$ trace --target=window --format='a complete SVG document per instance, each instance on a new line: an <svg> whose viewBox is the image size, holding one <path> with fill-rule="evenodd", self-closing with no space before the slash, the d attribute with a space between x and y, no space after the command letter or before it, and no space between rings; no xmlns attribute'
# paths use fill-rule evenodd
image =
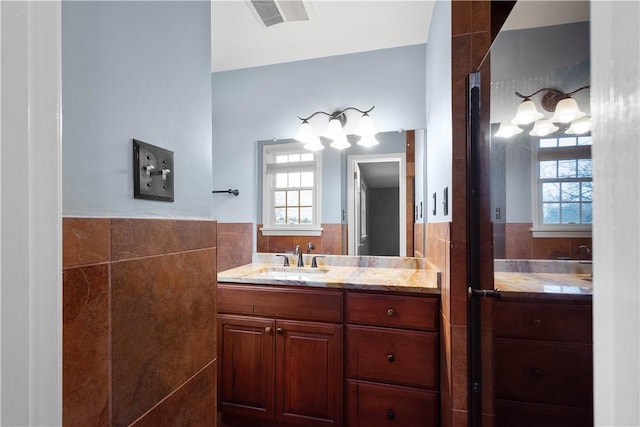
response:
<svg viewBox="0 0 640 427"><path fill-rule="evenodd" d="M268 145L263 146L263 235L320 235L319 200L320 191L319 186L320 157L319 153L306 151L299 143Z"/></svg>
<svg viewBox="0 0 640 427"><path fill-rule="evenodd" d="M537 160L535 169L537 185L533 195L537 200L537 213L534 217L534 237L566 237L570 236L579 237L590 237L592 220L592 179L591 136L563 136L561 137L541 138L538 145Z"/></svg>

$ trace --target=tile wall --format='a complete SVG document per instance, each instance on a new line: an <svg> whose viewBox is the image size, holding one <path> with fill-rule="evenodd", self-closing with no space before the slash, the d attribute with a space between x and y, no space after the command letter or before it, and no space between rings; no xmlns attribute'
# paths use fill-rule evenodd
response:
<svg viewBox="0 0 640 427"><path fill-rule="evenodd" d="M215 324L216 257L216 222L183 220L63 218L63 425L88 427L99 426L215 426L216 329Z"/></svg>
<svg viewBox="0 0 640 427"><path fill-rule="evenodd" d="M346 245L346 224L321 224L323 230L321 236L263 236L260 231L262 224L257 224L257 252L277 253L293 252L296 245L300 245L306 251L307 242L312 242L316 248L311 253L337 255L348 253L344 249Z"/></svg>

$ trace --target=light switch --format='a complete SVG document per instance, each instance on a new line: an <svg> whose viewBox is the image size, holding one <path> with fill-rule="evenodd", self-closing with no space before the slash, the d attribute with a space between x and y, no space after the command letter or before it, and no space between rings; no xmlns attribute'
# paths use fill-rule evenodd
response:
<svg viewBox="0 0 640 427"><path fill-rule="evenodd" d="M135 139L133 139L133 158L134 198L162 201L174 202L174 169L173 152Z"/></svg>

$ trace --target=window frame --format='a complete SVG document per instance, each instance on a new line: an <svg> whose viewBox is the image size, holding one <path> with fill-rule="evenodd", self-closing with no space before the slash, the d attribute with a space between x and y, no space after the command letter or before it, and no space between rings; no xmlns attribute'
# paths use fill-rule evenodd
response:
<svg viewBox="0 0 640 427"><path fill-rule="evenodd" d="M302 144L295 142L280 144L265 144L262 148L262 195L262 219L263 225L260 230L264 236L320 236L322 231L321 224L321 173L322 157L320 152L311 152L303 148ZM275 175L274 170L288 170L286 169L310 170L314 171L314 184L312 188L312 216L313 220L311 224L275 224L274 214L275 204ZM291 164L285 163L279 164L274 161L276 155L286 154L313 154L314 161Z"/></svg>
<svg viewBox="0 0 640 427"><path fill-rule="evenodd" d="M591 144L585 145L544 147L540 147L540 140L547 139L575 138L577 142L580 137L591 137L591 134L579 135L562 135L554 134L533 139L535 143L532 169L532 210L533 216L532 237L537 238L592 238L592 224L575 223L543 224L543 197L542 186L545 181L540 176L540 161L550 160L592 159L591 152ZM593 182L593 175L589 178L557 178L550 181L554 182Z"/></svg>

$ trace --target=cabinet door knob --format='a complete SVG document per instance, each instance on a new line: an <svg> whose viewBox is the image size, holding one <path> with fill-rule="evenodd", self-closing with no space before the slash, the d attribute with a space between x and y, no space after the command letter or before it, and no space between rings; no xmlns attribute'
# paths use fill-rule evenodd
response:
<svg viewBox="0 0 640 427"><path fill-rule="evenodd" d="M394 362L395 360L395 358L393 354L389 354L388 356L387 354L387 358L388 362Z"/></svg>
<svg viewBox="0 0 640 427"><path fill-rule="evenodd" d="M533 322L534 326L538 327L542 325L542 321L541 320L536 318L537 319L533 319Z"/></svg>
<svg viewBox="0 0 640 427"><path fill-rule="evenodd" d="M394 410L389 410L387 414L387 418L390 420L394 420L395 419L395 415L393 411Z"/></svg>
<svg viewBox="0 0 640 427"><path fill-rule="evenodd" d="M533 368L532 370L532 374L536 377L541 377L543 372L540 368Z"/></svg>
<svg viewBox="0 0 640 427"><path fill-rule="evenodd" d="M390 316L394 316L395 314L395 312L393 308L389 308L387 311L387 315Z"/></svg>
<svg viewBox="0 0 640 427"><path fill-rule="evenodd" d="M265 332L265 333L270 334L271 332L271 327L268 326L264 328Z"/></svg>
<svg viewBox="0 0 640 427"><path fill-rule="evenodd" d="M282 334L284 333L284 329L279 327L279 328L276 329L276 333L281 335Z"/></svg>

